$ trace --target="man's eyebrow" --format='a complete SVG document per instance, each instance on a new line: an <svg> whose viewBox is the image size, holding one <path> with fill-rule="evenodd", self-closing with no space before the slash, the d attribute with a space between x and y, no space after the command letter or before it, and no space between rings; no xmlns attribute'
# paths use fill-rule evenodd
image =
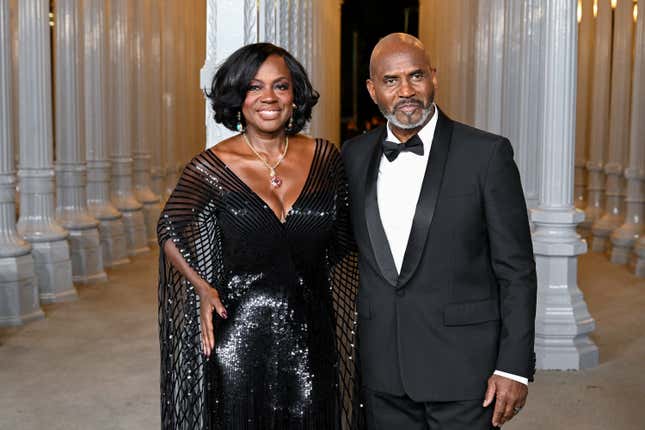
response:
<svg viewBox="0 0 645 430"><path fill-rule="evenodd" d="M386 79L395 79L399 77L398 75L385 74L383 77L384 81Z"/></svg>
<svg viewBox="0 0 645 430"><path fill-rule="evenodd" d="M425 74L425 71L421 68L414 70L407 74L410 75L421 74Z"/></svg>

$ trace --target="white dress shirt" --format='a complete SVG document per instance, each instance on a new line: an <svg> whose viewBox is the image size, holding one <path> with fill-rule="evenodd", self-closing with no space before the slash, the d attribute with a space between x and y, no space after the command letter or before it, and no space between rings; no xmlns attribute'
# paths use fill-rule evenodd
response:
<svg viewBox="0 0 645 430"><path fill-rule="evenodd" d="M396 159L391 162L383 155L380 160L377 184L377 200L381 220L398 273L400 273L412 226L413 220L420 194L423 180L426 170L437 122L438 115L436 105L434 114L428 123L417 133L422 142L424 151L422 156L406 151L400 153ZM528 385L527 378L495 370L495 374ZM392 132L388 121L386 140L397 143L402 143Z"/></svg>

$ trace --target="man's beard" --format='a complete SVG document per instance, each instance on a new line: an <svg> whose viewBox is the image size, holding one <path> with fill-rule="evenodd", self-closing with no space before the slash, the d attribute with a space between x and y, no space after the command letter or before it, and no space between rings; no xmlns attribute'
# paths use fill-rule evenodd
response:
<svg viewBox="0 0 645 430"><path fill-rule="evenodd" d="M402 102L396 105L390 113L382 105L378 105L379 109L384 117L394 126L403 130L407 130L419 128L425 124L434 111L434 107L431 101L426 108L420 101L415 100L411 101ZM422 111L420 118L416 122L410 123L403 123L396 118L395 112L398 106L403 104L417 104ZM404 115L410 117L410 115L404 113Z"/></svg>

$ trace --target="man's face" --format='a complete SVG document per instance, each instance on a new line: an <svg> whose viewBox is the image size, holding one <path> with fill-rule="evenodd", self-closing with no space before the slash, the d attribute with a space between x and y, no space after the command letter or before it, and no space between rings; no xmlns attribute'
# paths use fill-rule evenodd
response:
<svg viewBox="0 0 645 430"><path fill-rule="evenodd" d="M420 128L425 124L433 112L432 106L436 82L435 72L431 68L424 51L414 47L403 45L398 49L393 49L379 53L373 60L372 76L367 82L367 87L371 97L383 114L394 127L405 130Z"/></svg>

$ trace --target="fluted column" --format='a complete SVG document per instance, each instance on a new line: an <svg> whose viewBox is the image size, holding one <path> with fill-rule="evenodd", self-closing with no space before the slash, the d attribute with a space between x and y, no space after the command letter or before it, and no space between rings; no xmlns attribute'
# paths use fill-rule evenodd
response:
<svg viewBox="0 0 645 430"><path fill-rule="evenodd" d="M244 44L257 42L257 5L255 1L244 0L244 7L240 7L239 0L218 1L214 0L207 0L207 15L206 58L200 74L200 85L203 90L210 91L211 82L218 65L223 61L233 52ZM214 121L214 113L211 106L207 102L206 109L207 147L211 147L225 138L233 135L234 133Z"/></svg>
<svg viewBox="0 0 645 430"><path fill-rule="evenodd" d="M164 200L168 198L176 184L177 178L175 166L176 155L175 150L179 126L176 122L177 102L177 93L176 74L178 56L175 47L175 39L179 32L176 22L175 11L175 2L171 0L163 0L162 7L162 62L163 84L162 138L165 163L162 167L164 179Z"/></svg>
<svg viewBox="0 0 645 430"><path fill-rule="evenodd" d="M20 161L18 174L21 192L20 215L18 223L18 232L33 245L33 254L41 301L46 303L76 298L77 294L72 283L72 268L70 258L70 251L67 240L69 233L55 221L52 121L51 65L50 58L49 0L24 0L19 2L19 65L20 75L19 80L20 102L19 122L20 132Z"/></svg>
<svg viewBox="0 0 645 430"><path fill-rule="evenodd" d="M631 242L638 238L634 247L634 252L632 262L633 269L638 276L645 277L645 226L643 220L645 213L645 147L642 142L645 135L645 1L638 0L639 11L636 32L634 77L632 95L631 133L630 156L630 165L626 172L628 184L627 189L627 208L626 223L612 235L615 255L619 257L622 249L628 249Z"/></svg>
<svg viewBox="0 0 645 430"><path fill-rule="evenodd" d="M13 131L12 86L11 36L9 0L0 0L0 327L19 325L44 316L39 303L39 297L34 268L34 261L31 253L32 247L16 233L15 204L16 183L14 167Z"/></svg>
<svg viewBox="0 0 645 430"><path fill-rule="evenodd" d="M593 12L593 6L594 0L579 0L580 13L580 21L578 25L578 57L577 80L576 119L575 169L574 184L574 199L575 207L582 210L586 209L586 180L587 173L585 167L587 159L587 151L589 139L589 119L590 107L589 98L592 83L591 74L591 63L593 51L593 42L595 23Z"/></svg>
<svg viewBox="0 0 645 430"><path fill-rule="evenodd" d="M609 237L614 230L621 226L624 220L624 179L623 174L629 142L630 100L632 69L632 47L633 35L632 0L618 0L614 15L614 31L613 39L610 102L609 108L610 120L609 141L607 162L604 169L606 177L604 215L592 225L592 250L597 252L606 250L611 244Z"/></svg>
<svg viewBox="0 0 645 430"><path fill-rule="evenodd" d="M112 202L123 215L123 221L125 226L128 254L132 256L148 251L146 231L142 204L136 200L133 190L133 180L132 173L133 167L131 125L131 115L136 115L130 99L130 80L133 79L128 41L131 34L128 28L129 9L133 3L126 0L110 0L110 46L111 92L110 96L111 114L114 130L112 134L114 139L109 145L111 149L112 175Z"/></svg>
<svg viewBox="0 0 645 430"><path fill-rule="evenodd" d="M106 137L106 125L109 129L106 86L109 75L106 71L105 50L106 35L105 30L105 13L103 0L83 0L83 29L80 38L83 49L83 75L84 82L83 113L85 121L85 140L87 156L87 203L90 213L100 222L98 227L104 266L108 268L130 262L127 253L125 229L121 214L112 203L110 199L110 186L111 168Z"/></svg>
<svg viewBox="0 0 645 430"><path fill-rule="evenodd" d="M421 0L420 5L419 38L431 52L433 65L437 69L440 89L437 93L437 100L443 110L456 120L472 124L474 117L474 108L473 99L475 88L474 66L475 46L474 30L477 22L477 6L469 0L455 0L448 2L436 0Z"/></svg>
<svg viewBox="0 0 645 430"><path fill-rule="evenodd" d="M150 38L150 60L149 65L152 69L148 71L151 82L151 87L149 96L151 124L150 129L151 149L151 189L160 199L164 197L166 153L164 137L165 133L164 110L165 112L164 75L163 60L165 56L163 49L164 34L166 30L163 26L163 8L166 1L162 0L160 5L154 7Z"/></svg>
<svg viewBox="0 0 645 430"><path fill-rule="evenodd" d="M525 198L529 209L534 208L538 205L541 178L540 165L535 161L540 159L540 151L543 134L542 124L544 99L542 87L535 84L545 80L544 69L542 62L544 38L543 2L539 0L532 0L521 2L508 2L504 19L504 53L503 84L499 102L502 107L501 134L509 138L515 151L515 158L520 172Z"/></svg>
<svg viewBox="0 0 645 430"><path fill-rule="evenodd" d="M588 158L586 163L587 175L587 199L585 213L585 219L580 225L580 231L585 236L590 234L593 223L603 215L605 183L604 172L604 166L609 135L609 119L611 60L611 44L612 32L611 17L612 13L610 2L606 1L598 1L597 13L595 25L593 65L592 78L591 103Z"/></svg>
<svg viewBox="0 0 645 430"><path fill-rule="evenodd" d="M538 303L536 319L536 340L535 347L538 369L579 369L593 367L598 364L598 349L588 336L594 329L596 323L589 314L581 292L577 285L577 256L586 252L586 244L576 232L576 226L585 216L573 207L573 188L576 73L576 2L569 0L541 0L543 14L542 23L545 37L543 63L545 74L541 84L544 88L544 101L541 126L543 130L542 145L540 200L538 208L532 211L531 218L535 226L533 237L538 283Z"/></svg>
<svg viewBox="0 0 645 430"><path fill-rule="evenodd" d="M160 198L151 188L151 147L158 145L160 125L159 92L159 72L160 64L157 45L155 50L153 33L159 34L159 11L151 0L145 0L134 3L135 12L134 41L136 45L133 54L133 63L136 69L136 88L132 93L134 97L132 104L137 110L133 127L136 131L135 135L133 156L134 160L134 188L136 199L142 203L148 244L151 248L157 247L156 227L161 209L160 204Z"/></svg>
<svg viewBox="0 0 645 430"><path fill-rule="evenodd" d="M86 175L85 148L83 144L80 125L82 117L77 105L83 100L79 95L79 88L78 84L80 72L77 67L77 32L81 28L78 19L81 13L76 0L57 0L55 12L56 58L55 66L56 94L56 162L57 220L70 232L69 239L71 251L73 281L80 283L89 283L108 280L104 270L98 230L99 223L88 211L86 199Z"/></svg>
<svg viewBox="0 0 645 430"><path fill-rule="evenodd" d="M502 128L502 110L503 104L501 98L503 92L504 74L504 48L505 0L482 0L478 2L477 23L475 35L475 101L474 124L478 128L499 134Z"/></svg>

